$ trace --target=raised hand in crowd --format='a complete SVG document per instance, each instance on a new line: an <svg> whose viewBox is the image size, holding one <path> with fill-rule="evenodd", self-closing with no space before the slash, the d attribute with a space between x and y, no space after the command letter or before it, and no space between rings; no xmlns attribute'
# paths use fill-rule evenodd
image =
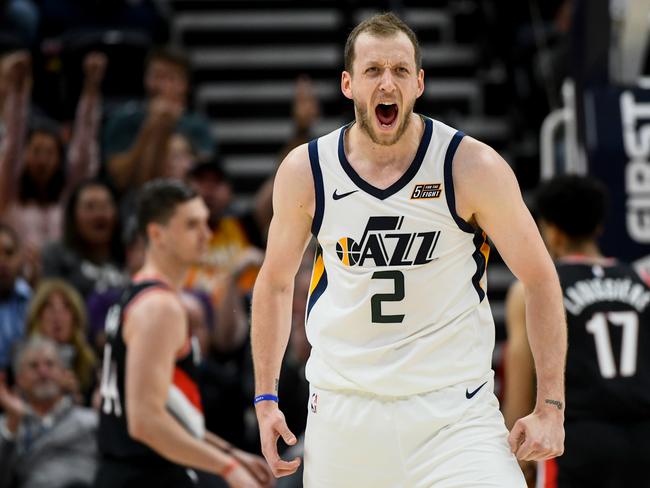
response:
<svg viewBox="0 0 650 488"><path fill-rule="evenodd" d="M65 190L65 196L69 195L74 187L81 181L97 174L100 162L99 129L102 115L101 92L101 86L104 79L108 63L107 55L93 50L85 56L83 62L83 70L84 76L82 93L79 98L72 137L68 153L68 161L69 167L68 178Z"/></svg>
<svg viewBox="0 0 650 488"><path fill-rule="evenodd" d="M95 93L99 93L101 89L101 85L105 75L108 62L107 56L101 52L93 51L86 55L83 62L84 82L84 90Z"/></svg>
<svg viewBox="0 0 650 488"><path fill-rule="evenodd" d="M0 407L4 410L6 417L6 427L12 435L16 433L21 420L27 412L27 406L20 396L11 390L7 384L4 372L0 373Z"/></svg>
<svg viewBox="0 0 650 488"><path fill-rule="evenodd" d="M116 109L105 124L103 147L108 173L119 191L125 193L137 189L145 182L168 173L168 168L163 164L171 137L176 133L180 133L187 137L194 152L202 159L207 159L213 156L215 151L215 142L211 123L203 116L191 110L188 104L191 68L190 62L186 55L172 48L153 49L148 59L143 82L147 97L140 101L129 102Z"/></svg>
<svg viewBox="0 0 650 488"><path fill-rule="evenodd" d="M311 80L307 75L302 75L297 79L292 111L293 119L298 132L308 131L313 125L320 115L320 105L315 93L315 89Z"/></svg>
<svg viewBox="0 0 650 488"><path fill-rule="evenodd" d="M83 404L84 400L81 393L81 389L79 380L72 369L63 369L59 381L60 386L63 392L70 395L78 404Z"/></svg>
<svg viewBox="0 0 650 488"><path fill-rule="evenodd" d="M0 107L2 111L2 124L4 130L0 147L0 215L2 215L16 193L16 187L15 182L19 173L17 162L22 155L25 138L28 108L32 88L31 57L27 51L19 51L6 55L0 62Z"/></svg>
<svg viewBox="0 0 650 488"><path fill-rule="evenodd" d="M32 81L31 70L31 57L28 51L17 51L6 56L2 61L1 67L3 80L5 89L9 91L14 90L22 92L30 89Z"/></svg>
<svg viewBox="0 0 650 488"><path fill-rule="evenodd" d="M168 98L164 96L160 96L150 101L149 107L147 121L151 123L169 124L171 126L176 123L177 120L181 115L184 109L184 105L180 103L172 98Z"/></svg>

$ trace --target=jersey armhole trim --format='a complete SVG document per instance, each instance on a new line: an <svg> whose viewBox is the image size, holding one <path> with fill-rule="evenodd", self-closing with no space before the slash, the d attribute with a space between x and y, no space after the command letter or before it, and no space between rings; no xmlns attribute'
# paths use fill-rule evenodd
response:
<svg viewBox="0 0 650 488"><path fill-rule="evenodd" d="M322 172L320 165L318 151L318 139L314 139L308 143L308 149L311 168L314 181L315 197L315 201L314 218L313 216L311 231L314 237L317 237L322 223L324 212L324 206L325 202L324 197L324 188Z"/></svg>
<svg viewBox="0 0 650 488"><path fill-rule="evenodd" d="M448 208L452 217L460 229L468 233L475 234L475 228L459 216L456 211L455 198L455 192L453 184L453 175L452 170L453 160L457 149L462 139L465 135L462 131L457 131L454 135L449 143L445 156L444 163L444 176L445 194Z"/></svg>

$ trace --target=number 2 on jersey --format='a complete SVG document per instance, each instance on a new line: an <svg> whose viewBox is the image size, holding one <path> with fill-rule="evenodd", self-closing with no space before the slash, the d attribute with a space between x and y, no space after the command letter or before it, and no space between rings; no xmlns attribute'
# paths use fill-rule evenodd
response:
<svg viewBox="0 0 650 488"><path fill-rule="evenodd" d="M404 276L402 271L392 270L386 271L378 271L373 273L371 279L389 280L393 280L394 284L394 293L377 293L371 297L371 314L373 323L402 323L405 314L387 315L382 314L382 302L391 301L400 301L404 299L405 295Z"/></svg>
<svg viewBox="0 0 650 488"><path fill-rule="evenodd" d="M621 348L619 375L625 377L635 376L637 363L638 323L638 315L634 312L612 312L604 313L600 312L594 314L586 325L587 331L594 335L597 357L601 375L605 378L615 378L617 373L608 324L609 323L623 328Z"/></svg>

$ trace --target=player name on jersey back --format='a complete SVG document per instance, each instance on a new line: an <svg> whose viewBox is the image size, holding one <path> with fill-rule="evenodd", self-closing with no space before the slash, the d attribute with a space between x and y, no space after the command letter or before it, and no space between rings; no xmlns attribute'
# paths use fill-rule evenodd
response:
<svg viewBox="0 0 650 488"><path fill-rule="evenodd" d="M570 286L565 291L564 302L566 310L573 315L578 315L588 306L598 302L607 301L616 301L628 304L633 307L640 313L647 307L650 302L650 292L642 284L633 282L630 278L604 278L596 277L578 281Z"/></svg>

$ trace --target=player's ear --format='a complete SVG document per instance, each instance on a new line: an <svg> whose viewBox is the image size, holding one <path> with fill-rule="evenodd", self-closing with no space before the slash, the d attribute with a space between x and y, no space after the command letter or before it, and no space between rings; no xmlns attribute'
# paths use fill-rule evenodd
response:
<svg viewBox="0 0 650 488"><path fill-rule="evenodd" d="M420 69L418 73L417 80L418 88L417 97L419 98L422 94L424 91L424 70Z"/></svg>
<svg viewBox="0 0 650 488"><path fill-rule="evenodd" d="M154 242L160 238L161 230L161 229L160 225L154 222L151 222L147 225L146 230L147 237L149 241L150 242Z"/></svg>
<svg viewBox="0 0 650 488"><path fill-rule="evenodd" d="M353 98L352 94L351 83L351 74L347 71L343 71L341 77L341 90L345 97L349 99Z"/></svg>

